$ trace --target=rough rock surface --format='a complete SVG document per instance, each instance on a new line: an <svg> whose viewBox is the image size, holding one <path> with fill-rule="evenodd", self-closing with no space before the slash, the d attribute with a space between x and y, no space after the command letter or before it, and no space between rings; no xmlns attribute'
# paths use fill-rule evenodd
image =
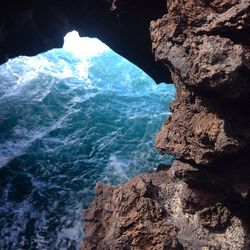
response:
<svg viewBox="0 0 250 250"><path fill-rule="evenodd" d="M243 162L240 168L235 171L234 160L230 160L231 164L225 176L223 172L223 166L218 165L212 169L208 168L198 169L187 163L176 161L169 170L161 170L154 173L143 174L122 185L115 187L99 184L96 188L96 199L85 212L86 239L81 249L129 249L133 250L150 249L158 250L181 249L246 249L250 248L249 217L250 201L247 193L250 187L250 170L248 164ZM245 171L244 179L241 171Z"/></svg>
<svg viewBox="0 0 250 250"><path fill-rule="evenodd" d="M177 90L176 99L172 107L173 114L164 124L156 140L157 147L161 152L173 154L177 157L193 161L198 164L206 164L211 162L215 159L241 150L249 145L250 139L249 113L250 105L247 105L250 91L250 52L249 48L250 30L250 0L226 0L222 1L186 0L182 1L170 0L168 4L168 13L156 21L151 22L151 36L156 60L160 61L170 69Z"/></svg>

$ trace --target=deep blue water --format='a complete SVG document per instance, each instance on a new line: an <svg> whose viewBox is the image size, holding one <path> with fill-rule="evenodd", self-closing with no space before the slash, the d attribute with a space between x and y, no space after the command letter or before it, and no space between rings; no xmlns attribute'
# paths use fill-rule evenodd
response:
<svg viewBox="0 0 250 250"><path fill-rule="evenodd" d="M156 85L153 80L135 66L110 50L88 59L77 57L72 53L61 49L55 49L35 57L20 57L10 61L0 67L0 249L77 249L83 237L82 214L83 209L88 206L93 197L93 188L98 180L114 184L121 183L138 174L147 171L153 171L159 163L168 163L172 161L171 157L158 155L154 147L154 138L169 110L169 106L174 97L175 91L173 85L160 84Z"/></svg>

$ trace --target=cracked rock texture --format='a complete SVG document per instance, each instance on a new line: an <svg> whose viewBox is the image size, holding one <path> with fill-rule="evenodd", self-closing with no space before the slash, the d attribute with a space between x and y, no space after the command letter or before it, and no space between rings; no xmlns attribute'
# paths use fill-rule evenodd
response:
<svg viewBox="0 0 250 250"><path fill-rule="evenodd" d="M250 187L250 171L247 161L242 163L241 167L236 170L234 164L239 159L230 159L226 176L219 162L212 168L196 168L189 164L179 161L175 161L170 169L160 170L154 173L143 174L122 185L115 187L99 183L96 187L96 199L85 212L86 237L82 249L131 249L135 250L148 249L195 249L249 249L249 231L250 219L249 215L250 201L248 191ZM242 170L246 174L243 179Z"/></svg>
<svg viewBox="0 0 250 250"><path fill-rule="evenodd" d="M168 3L168 13L160 19L151 22L151 37L156 60L161 62L170 69L177 90L176 99L172 107L173 114L166 121L156 139L156 146L162 153L170 153L181 159L190 160L198 164L209 164L215 159L241 150L249 145L250 138L249 113L250 105L245 105L249 99L250 89L250 52L249 48L250 30L250 0L239 1L231 0L218 1L188 0L181 1L171 0Z"/></svg>

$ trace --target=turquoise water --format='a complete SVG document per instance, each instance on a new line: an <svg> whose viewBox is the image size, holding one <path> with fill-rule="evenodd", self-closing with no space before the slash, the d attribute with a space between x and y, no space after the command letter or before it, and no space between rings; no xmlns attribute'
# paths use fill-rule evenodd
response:
<svg viewBox="0 0 250 250"><path fill-rule="evenodd" d="M115 184L121 183L138 174L147 171L153 171L159 163L170 163L173 158L166 156L159 156L154 147L154 137L168 113L170 104L174 97L175 91L173 85L160 84L156 85L153 80L135 66L112 51L108 49L93 57L78 57L71 52L61 49L55 49L34 57L19 57L0 66L0 249L77 249L84 236L82 226L82 210L88 206L93 197L93 188L97 181Z"/></svg>

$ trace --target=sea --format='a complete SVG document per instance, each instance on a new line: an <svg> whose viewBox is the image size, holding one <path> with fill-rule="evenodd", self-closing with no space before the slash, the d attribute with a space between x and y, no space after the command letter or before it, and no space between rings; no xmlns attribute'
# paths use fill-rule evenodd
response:
<svg viewBox="0 0 250 250"><path fill-rule="evenodd" d="M170 106L175 96L175 89L173 85L164 83L158 84L138 67L116 53L96 38L81 38L76 31L67 34L63 49L54 49L32 57L22 56L12 59L0 66L0 249L78 249L84 238L83 210L88 207L94 197L94 187L98 181L114 185L118 185L141 173L155 171L159 164L171 164L173 157L159 154L154 145L154 139L164 120L170 113Z"/></svg>

